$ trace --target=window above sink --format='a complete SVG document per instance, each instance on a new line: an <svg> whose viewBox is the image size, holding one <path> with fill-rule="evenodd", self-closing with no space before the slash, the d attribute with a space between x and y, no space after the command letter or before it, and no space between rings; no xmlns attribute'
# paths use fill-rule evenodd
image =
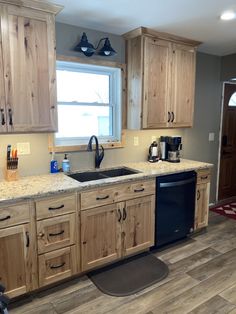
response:
<svg viewBox="0 0 236 314"><path fill-rule="evenodd" d="M119 64L114 62L104 61L91 62L82 60L76 57L58 57L57 64L57 100L58 122L58 132L49 138L49 150L56 152L86 150L86 146L91 135L96 135L104 148L122 147L122 120L123 110L125 110L123 100L125 99L124 95L125 65Z"/></svg>

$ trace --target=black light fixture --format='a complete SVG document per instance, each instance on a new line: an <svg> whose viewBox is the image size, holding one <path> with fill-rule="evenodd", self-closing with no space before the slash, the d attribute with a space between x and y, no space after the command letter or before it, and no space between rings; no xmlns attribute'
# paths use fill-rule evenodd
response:
<svg viewBox="0 0 236 314"><path fill-rule="evenodd" d="M105 41L104 45L98 52L99 55L104 56L111 56L116 54L116 51L112 48L108 37L107 37L100 39L98 44L96 48L90 43L88 41L87 36L85 32L83 32L83 34L79 43L74 49L74 50L79 52L84 53L85 56L89 57L93 55L95 53L99 46L102 41Z"/></svg>

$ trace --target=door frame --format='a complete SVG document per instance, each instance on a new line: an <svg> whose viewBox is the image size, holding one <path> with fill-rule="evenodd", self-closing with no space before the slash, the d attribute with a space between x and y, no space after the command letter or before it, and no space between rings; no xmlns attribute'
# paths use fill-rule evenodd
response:
<svg viewBox="0 0 236 314"><path fill-rule="evenodd" d="M236 85L236 81L224 81L222 87L221 105L220 123L219 138L218 156L217 170L216 191L216 202L218 202L219 191L220 173L221 154L222 138L223 123L224 107L224 96L225 84L229 84Z"/></svg>

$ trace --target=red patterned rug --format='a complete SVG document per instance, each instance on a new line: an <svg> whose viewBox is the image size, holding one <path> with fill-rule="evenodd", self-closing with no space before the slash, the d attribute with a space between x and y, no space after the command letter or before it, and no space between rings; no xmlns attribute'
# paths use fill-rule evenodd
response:
<svg viewBox="0 0 236 314"><path fill-rule="evenodd" d="M235 201L224 204L218 205L214 207L209 208L210 210L219 214L227 217L232 219L236 219L236 201Z"/></svg>

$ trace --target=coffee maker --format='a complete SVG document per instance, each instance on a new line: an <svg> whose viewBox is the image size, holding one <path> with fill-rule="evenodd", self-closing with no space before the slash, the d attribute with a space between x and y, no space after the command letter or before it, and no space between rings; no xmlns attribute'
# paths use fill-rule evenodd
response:
<svg viewBox="0 0 236 314"><path fill-rule="evenodd" d="M167 157L167 161L174 163L176 163L180 162L180 151L182 148L182 141L181 136L171 136L166 137L166 143Z"/></svg>

